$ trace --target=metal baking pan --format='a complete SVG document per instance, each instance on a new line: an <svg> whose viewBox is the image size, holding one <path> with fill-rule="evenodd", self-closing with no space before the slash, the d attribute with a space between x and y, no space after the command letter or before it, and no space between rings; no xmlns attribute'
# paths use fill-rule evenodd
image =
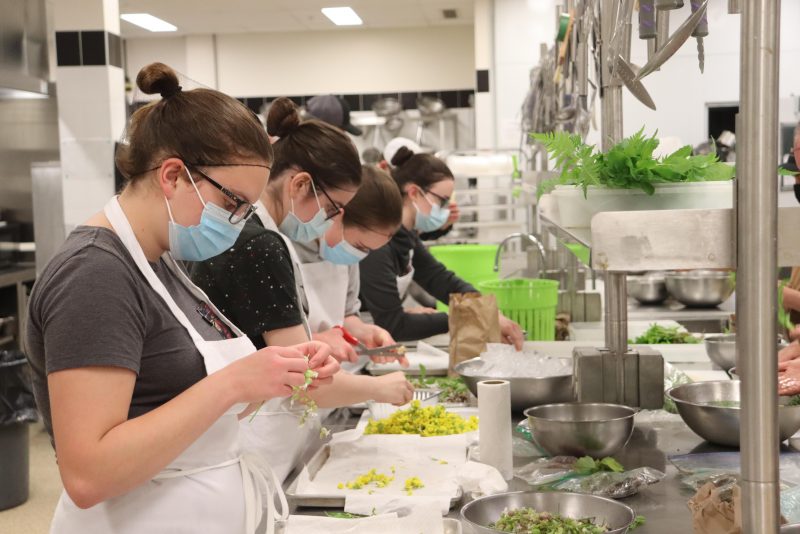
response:
<svg viewBox="0 0 800 534"><path fill-rule="evenodd" d="M343 509L345 505L345 496L340 494L317 495L311 494L297 494L298 479L303 470L301 470L286 489L285 494L289 502L290 506L299 507L328 508L334 508ZM325 464L330 457L330 445L326 444L311 458L307 464L308 470L312 480ZM457 495L451 499L450 505L451 509L461 500L463 493L459 487Z"/></svg>

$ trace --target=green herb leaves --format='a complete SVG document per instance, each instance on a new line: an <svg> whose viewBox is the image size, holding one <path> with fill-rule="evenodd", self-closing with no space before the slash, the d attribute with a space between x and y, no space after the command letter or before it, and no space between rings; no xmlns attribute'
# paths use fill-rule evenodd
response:
<svg viewBox="0 0 800 534"><path fill-rule="evenodd" d="M535 140L543 144L550 154L550 158L561 172L558 179L546 181L539 185L538 195L549 192L557 185L573 185L581 187L586 197L589 186L601 186L625 189L640 189L651 196L655 191L655 184L708 181L724 181L732 179L735 171L733 167L719 161L715 153L693 156L691 146L685 146L661 159L654 158L654 153L659 144L656 134L646 138L642 130L624 139L605 153L595 151L595 147L584 143L579 136L563 132L554 132L531 135Z"/></svg>
<svg viewBox="0 0 800 534"><path fill-rule="evenodd" d="M573 471L579 475L590 475L601 471L618 472L623 472L624 468L617 460L612 457L606 457L601 460L595 460L589 456L585 456L578 459L574 464Z"/></svg>
<svg viewBox="0 0 800 534"><path fill-rule="evenodd" d="M652 324L647 331L633 340L632 344L699 344L700 340L687 332L681 331L679 327L664 327L656 324Z"/></svg>

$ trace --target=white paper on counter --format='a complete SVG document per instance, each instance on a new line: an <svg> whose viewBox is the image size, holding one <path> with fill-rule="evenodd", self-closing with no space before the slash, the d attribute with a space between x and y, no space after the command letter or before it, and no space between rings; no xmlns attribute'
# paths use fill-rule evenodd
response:
<svg viewBox="0 0 800 534"><path fill-rule="evenodd" d="M398 496L407 495L404 486L406 479L417 476L426 487L413 490L414 496L444 496L454 499L460 491L456 473L466 462L468 439L464 434L459 435L428 437L424 438L418 435L367 435L355 440L331 442L330 457L312 479L306 466L298 477L297 495L333 495L365 494ZM380 473L392 476L391 467L395 468L394 481L385 488L370 487L357 490L337 488L340 483L345 484L374 468Z"/></svg>
<svg viewBox="0 0 800 534"><path fill-rule="evenodd" d="M412 533L431 534L445 534L441 515L435 507L422 505L406 510L408 514L400 518L398 513L391 513L358 519L347 519L318 516L308 516L296 515L288 516L286 534L408 534Z"/></svg>
<svg viewBox="0 0 800 534"><path fill-rule="evenodd" d="M512 438L510 392L510 383L505 380L492 379L478 382L479 434L479 446L481 462L493 466L498 470L505 480L511 480L513 476Z"/></svg>
<svg viewBox="0 0 800 534"><path fill-rule="evenodd" d="M458 470L458 482L462 489L466 493L471 493L473 498L500 493L502 493L508 490L508 484L499 471L495 468L486 464L474 461L468 461Z"/></svg>
<svg viewBox="0 0 800 534"><path fill-rule="evenodd" d="M437 348L424 342L419 341L415 350L406 352L406 356L409 363L409 368L404 368L396 361L385 363L373 363L367 364L369 368L383 372L404 371L420 371L420 364L424 365L428 371L437 371L446 370L449 365L449 356L447 352Z"/></svg>
<svg viewBox="0 0 800 534"><path fill-rule="evenodd" d="M344 511L349 513L367 515L374 513L383 514L394 512L401 512L408 509L416 509L416 507L426 507L435 509L440 517L446 515L450 510L451 499L446 496L434 496L404 495L400 496L359 494L354 492L346 497Z"/></svg>

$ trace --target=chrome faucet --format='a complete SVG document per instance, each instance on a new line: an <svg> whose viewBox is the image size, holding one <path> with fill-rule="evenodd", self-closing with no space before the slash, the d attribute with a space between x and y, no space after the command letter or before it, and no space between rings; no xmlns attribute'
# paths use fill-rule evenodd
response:
<svg viewBox="0 0 800 534"><path fill-rule="evenodd" d="M538 271L538 276L541 278L543 274L545 266L545 250L542 244L535 235L527 233L516 232L505 237L498 246L494 262L493 271L498 273L499 269L499 262L501 253L506 243L514 239L519 239L522 241L527 241L536 247L539 253L540 259L540 263Z"/></svg>

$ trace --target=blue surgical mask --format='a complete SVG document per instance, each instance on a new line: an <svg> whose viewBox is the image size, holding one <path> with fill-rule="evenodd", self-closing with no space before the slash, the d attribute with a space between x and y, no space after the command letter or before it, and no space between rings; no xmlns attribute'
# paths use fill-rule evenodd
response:
<svg viewBox="0 0 800 534"><path fill-rule="evenodd" d="M325 260L338 265L351 265L356 264L365 258L368 253L358 249L352 245L343 238L339 243L332 247L328 245L324 237L321 241L320 254Z"/></svg>
<svg viewBox="0 0 800 534"><path fill-rule="evenodd" d="M187 168L187 173L197 194L204 206L199 225L187 226L178 225L173 218L169 201L165 198L170 219L169 226L169 237L170 251L175 259L186 261L202 261L220 255L234 245L240 234L245 224L244 220L234 225L229 221L230 213L222 208L210 202L204 201L191 175Z"/></svg>
<svg viewBox="0 0 800 534"><path fill-rule="evenodd" d="M413 204L416 210L415 227L419 232L431 232L440 229L447 221L450 215L450 208L443 208L438 204L432 204L423 194L423 198L431 205L431 210L429 214L425 214L421 212L414 202Z"/></svg>
<svg viewBox="0 0 800 534"><path fill-rule="evenodd" d="M320 210L308 221L301 221L294 212L293 199L290 199L291 203L291 211L279 225L279 230L290 239L294 241L303 243L312 241L323 236L332 224L332 220L326 220L326 214L319 201L313 181L312 180L311 185Z"/></svg>

